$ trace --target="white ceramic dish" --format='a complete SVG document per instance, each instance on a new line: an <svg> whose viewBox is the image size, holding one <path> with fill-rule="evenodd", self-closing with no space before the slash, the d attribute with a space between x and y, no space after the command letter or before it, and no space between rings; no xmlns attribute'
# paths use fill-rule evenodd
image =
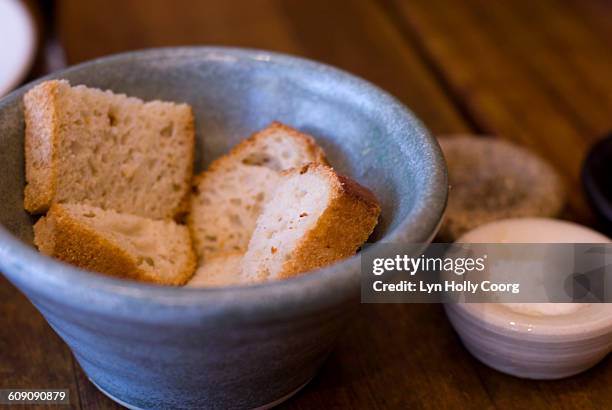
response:
<svg viewBox="0 0 612 410"><path fill-rule="evenodd" d="M612 351L612 304L592 304L576 306L570 310L567 303L562 306L567 313L542 315L527 314L507 304L472 303L444 305L448 317L467 349L479 360L497 370L519 377L534 379L557 379L580 373L596 364ZM525 218L500 221L482 226L468 233L457 241L464 243L591 243L610 242L610 239L588 228L568 222L539 218Z"/></svg>
<svg viewBox="0 0 612 410"><path fill-rule="evenodd" d="M0 97L6 94L16 87L26 76L33 61L36 48L36 31L34 22L30 14L23 3L18 0L0 0Z"/></svg>

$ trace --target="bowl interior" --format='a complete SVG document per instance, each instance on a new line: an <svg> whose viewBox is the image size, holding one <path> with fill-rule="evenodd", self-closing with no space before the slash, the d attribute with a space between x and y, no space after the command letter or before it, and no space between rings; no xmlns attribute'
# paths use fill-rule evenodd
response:
<svg viewBox="0 0 612 410"><path fill-rule="evenodd" d="M295 58L260 51L217 48L182 48L153 50L124 54L89 62L49 77L68 79L72 85L82 84L139 97L145 100L159 99L189 103L194 109L197 136L196 171L200 170L239 141L274 120L281 121L313 135L324 148L332 165L340 172L352 177L373 191L382 204L382 219L373 236L373 240L424 242L431 238L441 217L446 197L446 176L442 158L437 145L416 119L390 96L362 80L327 66ZM24 167L23 144L24 127L22 98L29 85L6 97L0 103L0 223L26 244L32 244L32 224L36 220L23 210Z"/></svg>

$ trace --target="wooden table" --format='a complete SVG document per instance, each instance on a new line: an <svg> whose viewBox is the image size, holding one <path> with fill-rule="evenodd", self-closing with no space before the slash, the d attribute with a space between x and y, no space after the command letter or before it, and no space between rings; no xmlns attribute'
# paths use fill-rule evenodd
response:
<svg viewBox="0 0 612 410"><path fill-rule="evenodd" d="M605 0L573 1L507 1L469 0L460 2L437 0L252 0L216 1L64 0L56 4L55 24L70 64L111 53L144 47L195 44L210 44L255 47L291 53L333 64L363 77L391 92L413 110L436 135L455 133L487 133L519 142L548 158L565 177L570 193L566 217L591 225L595 222L582 194L579 179L580 164L589 146L612 127L612 5ZM282 407L299 409L322 408L603 408L612 407L612 362L608 359L581 376L553 382L526 381L503 375L477 362L462 346L439 305L361 305L359 313L318 376L305 389ZM0 280L0 388L13 387L45 388L70 387L73 408L117 408L88 382L67 348L24 297L4 280Z"/></svg>

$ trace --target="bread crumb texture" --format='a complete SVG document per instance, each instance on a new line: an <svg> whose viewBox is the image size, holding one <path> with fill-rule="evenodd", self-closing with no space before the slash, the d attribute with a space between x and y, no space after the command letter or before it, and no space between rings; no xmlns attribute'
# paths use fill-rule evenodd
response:
<svg viewBox="0 0 612 410"><path fill-rule="evenodd" d="M193 277L186 286L190 287L212 287L235 286L243 284L241 279L240 272L243 254L237 252L217 256L209 260L204 264L198 267Z"/></svg>
<svg viewBox="0 0 612 410"><path fill-rule="evenodd" d="M179 225L172 220L154 220L134 215L124 214L88 205L78 204L53 204L46 216L38 220L34 227L34 243L42 253L82 268L126 279L130 279L165 285L181 285L187 282L194 272L196 262L188 230L185 226Z"/></svg>
<svg viewBox="0 0 612 410"><path fill-rule="evenodd" d="M82 86L71 86L66 80L51 80L40 84L29 91L24 98L26 131L25 142L26 171L25 208L32 213L43 213L55 203L80 203L156 219L172 218L185 211L186 197L190 191L194 149L194 119L190 105L158 101L145 102L137 98Z"/></svg>
<svg viewBox="0 0 612 410"><path fill-rule="evenodd" d="M282 171L310 163L327 163L324 152L316 143L313 137L278 122L274 123L246 139L233 148L229 153L213 162L208 169L195 178L188 223L191 230L195 248L202 264L215 257L229 253L245 253L258 217L279 183Z"/></svg>
<svg viewBox="0 0 612 410"><path fill-rule="evenodd" d="M300 168L289 171L279 177L278 187L256 222L255 229L242 262L241 275L244 281L253 282L287 278L325 266L355 254L358 249L368 238L376 226L380 212L380 207L374 195L366 188L354 181L338 174L329 166L322 164L309 164Z"/></svg>

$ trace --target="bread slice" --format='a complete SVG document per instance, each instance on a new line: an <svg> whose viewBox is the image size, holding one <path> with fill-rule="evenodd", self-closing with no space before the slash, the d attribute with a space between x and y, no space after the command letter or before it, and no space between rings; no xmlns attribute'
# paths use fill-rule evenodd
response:
<svg viewBox="0 0 612 410"><path fill-rule="evenodd" d="M25 209L32 213L43 213L54 203L82 203L156 219L171 218L186 210L192 173L194 149L194 120L190 105L158 101L144 102L139 99L83 86L72 87L65 80L54 80L40 83L24 96L25 116L25 148L26 168Z"/></svg>
<svg viewBox="0 0 612 410"><path fill-rule="evenodd" d="M258 220L242 263L241 274L245 281L254 282L286 278L327 265L354 254L367 239L377 224L380 208L375 196L367 189L346 177L339 175L330 167L320 164L311 164L285 173L274 195L265 207Z"/></svg>
<svg viewBox="0 0 612 410"><path fill-rule="evenodd" d="M274 122L266 128L256 133L236 146L226 155L214 161L206 171L195 178L194 185L194 193L191 198L191 209L188 221L192 234L196 251L203 263L209 259L230 252L245 252L259 214L278 183L281 171L313 162L326 163L324 152L316 143L312 137L278 122Z"/></svg>
<svg viewBox="0 0 612 410"><path fill-rule="evenodd" d="M191 277L195 268L195 256L192 249L188 229L170 220L161 221L80 204L54 204L45 217L38 220L34 227L34 242L41 252L82 268L119 277L167 285L182 285Z"/></svg>
<svg viewBox="0 0 612 410"><path fill-rule="evenodd" d="M243 253L229 253L224 255L220 255L211 259L206 263L200 266L192 278L186 286L189 287L216 287L240 285L242 283L240 273Z"/></svg>

